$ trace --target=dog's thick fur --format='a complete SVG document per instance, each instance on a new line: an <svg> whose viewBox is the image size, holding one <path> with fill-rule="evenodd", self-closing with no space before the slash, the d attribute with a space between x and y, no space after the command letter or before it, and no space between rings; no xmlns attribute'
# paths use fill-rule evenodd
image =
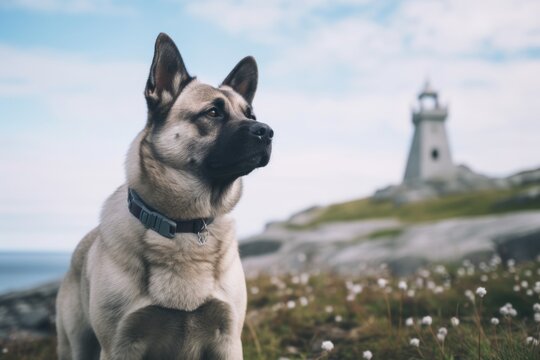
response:
<svg viewBox="0 0 540 360"><path fill-rule="evenodd" d="M154 57L145 91L148 108L148 122L132 143L126 161L127 181L108 198L103 208L99 226L84 237L73 254L71 266L61 286L57 300L58 355L63 359L242 359L241 333L246 309L246 287L232 221L225 216L238 202L242 189L240 177L269 162L273 132L267 125L255 121L251 106L257 83L257 67L253 58L247 57L238 64L218 88L204 84L189 75L174 42L166 35L161 33L156 41ZM127 204L128 188L134 189L148 205L172 219L215 218L208 228L207 242L201 246L195 233L178 233L171 240L146 227L129 212Z"/></svg>

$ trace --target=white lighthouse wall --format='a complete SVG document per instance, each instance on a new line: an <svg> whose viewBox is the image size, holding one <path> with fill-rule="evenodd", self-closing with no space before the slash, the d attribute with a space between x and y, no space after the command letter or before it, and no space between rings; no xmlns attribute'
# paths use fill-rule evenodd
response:
<svg viewBox="0 0 540 360"><path fill-rule="evenodd" d="M406 167L404 178L404 182L414 181L420 179L421 174L420 163L420 143L421 135L419 129L415 126L413 138L409 152Z"/></svg>
<svg viewBox="0 0 540 360"><path fill-rule="evenodd" d="M416 131L419 132L419 142L420 146L418 146L420 162L420 177L423 179L450 178L454 173L455 169L452 162L448 139L443 121L437 120L425 120L420 122L416 127Z"/></svg>

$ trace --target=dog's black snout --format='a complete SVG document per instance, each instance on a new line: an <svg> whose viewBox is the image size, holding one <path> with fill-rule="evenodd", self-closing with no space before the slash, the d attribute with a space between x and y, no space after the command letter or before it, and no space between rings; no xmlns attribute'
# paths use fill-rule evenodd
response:
<svg viewBox="0 0 540 360"><path fill-rule="evenodd" d="M255 123L250 126L250 133L255 136L259 137L263 137L268 139L272 139L274 135L274 131L267 125L263 123Z"/></svg>

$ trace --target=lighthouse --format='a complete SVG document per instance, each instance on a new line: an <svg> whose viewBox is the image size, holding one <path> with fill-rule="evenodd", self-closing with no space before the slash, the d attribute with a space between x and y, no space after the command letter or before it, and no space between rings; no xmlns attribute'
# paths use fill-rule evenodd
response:
<svg viewBox="0 0 540 360"><path fill-rule="evenodd" d="M403 183L412 183L427 180L442 180L450 178L455 174L455 166L453 165L448 138L445 125L448 114L448 108L440 104L437 92L433 89L428 81L418 96L418 106L412 110L412 120L414 127L414 133L409 153Z"/></svg>

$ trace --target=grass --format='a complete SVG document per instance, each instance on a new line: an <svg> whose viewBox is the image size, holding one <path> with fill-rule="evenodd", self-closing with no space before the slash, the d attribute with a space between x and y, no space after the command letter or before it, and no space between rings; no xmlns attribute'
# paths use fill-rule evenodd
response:
<svg viewBox="0 0 540 360"><path fill-rule="evenodd" d="M376 239L388 237L394 237L398 236L403 232L403 228L390 228L386 229L383 229L375 231L371 233L366 237L371 240Z"/></svg>
<svg viewBox="0 0 540 360"><path fill-rule="evenodd" d="M536 281L540 280L539 265L530 263L520 268L510 270L497 266L481 272L476 267L474 275L458 276L454 273L432 271L407 279L410 294L397 288L398 279L387 277L389 284L385 289L379 287L375 278L345 279L337 275L323 274L312 276L302 283L298 276L262 277L248 281L248 289L252 289L247 319L251 331L244 331L243 342L246 359L266 360L283 358L294 359L362 359L363 351L370 350L376 359L540 359L540 346L526 343L526 338L531 336L538 340L540 327L534 320L533 304L539 300L540 288L532 289ZM518 312L518 317L505 319L498 310L509 301ZM479 285L487 288L487 295L482 299L475 295L473 302L464 295L466 290L474 291ZM326 340L332 341L336 348L329 352L321 350L321 343ZM442 343L436 336L441 326L447 328L448 334ZM419 319L428 315L433 316L432 326L421 325ZM528 288L521 287L517 292L512 288L523 280L528 281ZM411 338L418 338L421 344L417 349L409 344ZM355 295L351 284L362 285L362 291ZM453 327L450 320L454 316L460 319L459 326ZM415 326L405 326L405 320L410 317L414 319ZM491 317L496 317L501 321L498 326L491 325ZM307 298L307 304L302 305L300 298ZM532 290L533 295L527 294L527 290Z"/></svg>
<svg viewBox="0 0 540 360"><path fill-rule="evenodd" d="M303 359L361 359L364 351L371 350L374 359L434 359L438 360L479 359L497 360L518 359L540 359L540 347L534 343L539 337L540 326L534 319L533 305L540 300L540 262L530 262L517 267L502 266L496 257L493 261L475 266L469 263L423 269L413 276L405 279L392 278L383 272L380 276L389 282L384 288L379 285L378 278L359 275L350 279L330 273L273 276L262 276L248 281L249 304L243 334L244 358L250 360ZM55 359L54 338L35 341L2 342L0 348L8 349L6 354L0 352L0 360ZM517 312L517 317L505 317L500 314L500 308L509 302ZM472 295L473 300L465 295L467 290L474 292L480 285L488 290L484 298ZM321 345L327 339L336 346L330 351L321 350ZM436 336L442 326L448 331L443 343ZM433 321L430 326L421 324L420 318L430 315ZM461 321L458 327L451 326L451 317L456 317ZM412 338L420 339L419 348L409 344ZM492 317L497 317L501 323L496 327L490 323ZM408 290L399 289L399 281L405 281ZM414 325L406 326L407 318L413 318ZM527 345L527 337L535 338Z"/></svg>
<svg viewBox="0 0 540 360"><path fill-rule="evenodd" d="M397 218L406 223L416 223L450 218L504 213L521 210L533 210L540 209L540 197L530 201L508 201L528 188L520 187L503 190L487 190L461 194L449 195L435 199L405 204L396 204L391 201L377 201L370 198L366 198L328 206L308 224L300 226L288 226L294 229L301 229L312 228L320 224L339 221L350 221L379 218Z"/></svg>

